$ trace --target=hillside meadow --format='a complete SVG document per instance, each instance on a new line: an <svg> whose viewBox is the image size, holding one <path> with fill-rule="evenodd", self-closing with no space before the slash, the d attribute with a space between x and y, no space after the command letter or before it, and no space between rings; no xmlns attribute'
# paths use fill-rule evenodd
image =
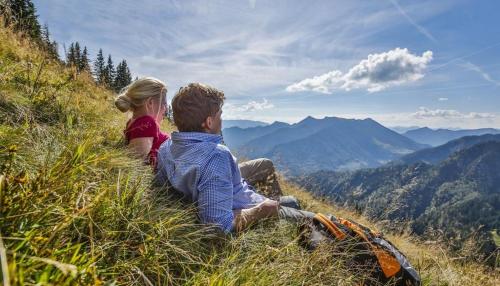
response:
<svg viewBox="0 0 500 286"><path fill-rule="evenodd" d="M50 59L25 38L5 28L0 28L0 254L3 285L357 285L365 280L363 273L346 266L350 254L335 252L333 246L325 246L313 252L308 252L297 244L299 233L296 225L281 221L265 221L238 236L225 236L210 228L197 223L193 206L183 204L165 190L151 188L151 169L129 155L123 145L121 137L126 118L113 107L113 93L95 85L89 74L76 74L74 70ZM425 285L500 285L499 271L448 255L438 243L422 243L408 235L386 235L402 250L421 274ZM333 206L313 197L305 190L283 180L284 192L298 197L306 209L354 219L373 228L377 225L348 210ZM163 127L169 132L175 128L166 121Z"/></svg>

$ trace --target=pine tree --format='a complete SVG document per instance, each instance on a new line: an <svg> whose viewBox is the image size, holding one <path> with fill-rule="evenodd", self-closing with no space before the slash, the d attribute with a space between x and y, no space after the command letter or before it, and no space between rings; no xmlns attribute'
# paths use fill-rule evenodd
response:
<svg viewBox="0 0 500 286"><path fill-rule="evenodd" d="M167 106L167 110L165 116L165 117L170 123L174 123L173 116L173 110L171 105L169 105Z"/></svg>
<svg viewBox="0 0 500 286"><path fill-rule="evenodd" d="M113 89L116 91L114 92L119 92L119 91L121 88L121 83L123 79L123 71L122 62L121 62L117 65L116 70L116 76L113 85Z"/></svg>
<svg viewBox="0 0 500 286"><path fill-rule="evenodd" d="M41 42L41 28L37 18L36 11L35 7L31 0L4 0L0 2L0 13L3 17L4 25L12 25L15 30L22 31L24 32L37 42Z"/></svg>
<svg viewBox="0 0 500 286"><path fill-rule="evenodd" d="M57 42L53 41L52 40L51 42L49 29L47 24L45 24L42 29L41 31L41 35L42 47L48 54L51 58L55 59L59 59Z"/></svg>
<svg viewBox="0 0 500 286"><path fill-rule="evenodd" d="M69 50L67 54L67 65L75 67L77 72L79 73L83 71L90 71L88 55L88 52L86 46L82 52L81 50L79 42L74 42L76 43L71 43ZM104 64L104 59L103 61L103 66Z"/></svg>
<svg viewBox="0 0 500 286"><path fill-rule="evenodd" d="M115 70L111 56L112 55L108 55L107 64L104 68L103 74L104 84L106 86L109 88L112 88L116 74L116 70Z"/></svg>
<svg viewBox="0 0 500 286"><path fill-rule="evenodd" d="M52 41L49 46L48 53L49 51L49 54L53 59L60 60L58 50L58 43L56 41Z"/></svg>
<svg viewBox="0 0 500 286"><path fill-rule="evenodd" d="M71 44L68 51L66 55L66 63L68 66L72 66L76 65L76 56L75 45L76 44L72 43Z"/></svg>
<svg viewBox="0 0 500 286"><path fill-rule="evenodd" d="M81 58L82 57L81 52L79 41L74 44L74 50L75 60L73 64L77 69L77 72L80 72Z"/></svg>
<svg viewBox="0 0 500 286"><path fill-rule="evenodd" d="M49 29L47 24L44 24L44 25L41 30L41 39L44 45L44 46L48 47L49 46L51 42L50 38L50 34Z"/></svg>
<svg viewBox="0 0 500 286"><path fill-rule="evenodd" d="M94 76L97 84L102 85L104 85L105 81L104 79L105 75L104 76L105 70L105 63L102 50L100 48L96 59L94 62Z"/></svg>
<svg viewBox="0 0 500 286"><path fill-rule="evenodd" d="M81 71L85 71L90 72L90 66L89 62L88 55L87 47L85 45L82 53L80 57L80 61L79 70Z"/></svg>
<svg viewBox="0 0 500 286"><path fill-rule="evenodd" d="M48 27L46 23L42 29L38 21L38 17L36 14L36 9L31 0L0 0L0 17L1 15L5 26L11 25L16 31L21 31L32 38L35 43L39 44L41 48L45 50L50 57L59 61L58 46L57 41L51 41Z"/></svg>
<svg viewBox="0 0 500 286"><path fill-rule="evenodd" d="M125 60L122 60L117 66L116 71L116 75L113 87L116 92L118 92L123 88L131 83L132 79L131 73Z"/></svg>

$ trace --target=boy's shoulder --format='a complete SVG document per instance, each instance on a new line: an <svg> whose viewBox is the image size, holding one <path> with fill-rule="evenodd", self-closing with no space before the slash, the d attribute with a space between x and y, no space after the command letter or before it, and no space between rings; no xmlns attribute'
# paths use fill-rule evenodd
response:
<svg viewBox="0 0 500 286"><path fill-rule="evenodd" d="M216 144L215 150L218 152L220 152L226 154L231 154L231 152L229 148L225 145L221 144Z"/></svg>
<svg viewBox="0 0 500 286"><path fill-rule="evenodd" d="M206 175L213 174L213 172L221 174L228 174L228 172L232 172L235 168L235 164L234 157L227 146L220 144L215 144L214 148L204 162L200 167L202 171L202 173Z"/></svg>
<svg viewBox="0 0 500 286"><path fill-rule="evenodd" d="M214 149L212 154L215 155L217 155L228 158L233 158L233 156L229 148L226 146L222 144L216 144L215 148Z"/></svg>

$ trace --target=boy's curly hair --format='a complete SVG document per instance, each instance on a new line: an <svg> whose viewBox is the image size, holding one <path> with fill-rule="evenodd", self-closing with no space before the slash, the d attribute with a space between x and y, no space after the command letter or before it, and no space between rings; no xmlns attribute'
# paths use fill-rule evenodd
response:
<svg viewBox="0 0 500 286"><path fill-rule="evenodd" d="M222 108L225 98L224 93L221 91L207 85L199 83L191 83L184 87L181 87L172 100L172 105L174 122L180 132L203 132L202 123L210 116L214 116Z"/></svg>

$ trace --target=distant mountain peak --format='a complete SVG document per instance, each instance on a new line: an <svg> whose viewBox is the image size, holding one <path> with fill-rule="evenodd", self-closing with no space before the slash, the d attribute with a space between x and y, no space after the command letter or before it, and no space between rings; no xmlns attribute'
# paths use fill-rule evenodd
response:
<svg viewBox="0 0 500 286"><path fill-rule="evenodd" d="M268 126L285 126L289 125L288 123L280 121L275 121Z"/></svg>
<svg viewBox="0 0 500 286"><path fill-rule="evenodd" d="M239 119L223 119L222 124L223 129L225 129L234 127L243 128L241 129L268 125L268 123L260 121L251 120Z"/></svg>
<svg viewBox="0 0 500 286"><path fill-rule="evenodd" d="M370 118L364 119L350 119L335 117L325 117L320 119L308 116L296 124L288 124L280 122L276 122L264 127L251 128L246 130L227 130L224 137L226 144L239 155L251 159L261 157L267 157L273 159L276 163L276 167L282 171L291 174L311 172L322 169L336 170L341 169L355 169L363 167L374 167L395 159L401 156L426 147L411 140L389 129Z"/></svg>
<svg viewBox="0 0 500 286"><path fill-rule="evenodd" d="M304 123L307 122L312 122L319 121L322 119L318 119L311 116L308 116L306 117L302 120L297 123L298 124Z"/></svg>
<svg viewBox="0 0 500 286"><path fill-rule="evenodd" d="M308 116L303 119L295 124L296 125L300 125L306 123L328 122L345 121L359 121L361 120L355 119L350 119L332 116L326 116L323 118L316 118L312 116Z"/></svg>

